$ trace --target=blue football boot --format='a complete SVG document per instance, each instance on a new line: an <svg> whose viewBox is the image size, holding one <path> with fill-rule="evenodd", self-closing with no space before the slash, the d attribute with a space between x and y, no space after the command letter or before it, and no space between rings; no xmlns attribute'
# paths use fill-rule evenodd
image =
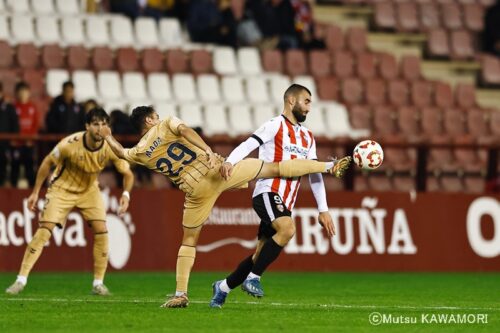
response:
<svg viewBox="0 0 500 333"><path fill-rule="evenodd" d="M264 292L260 283L260 280L256 278L252 278L254 279L246 279L243 283L241 287L243 291L247 292L249 295L260 298L264 296Z"/></svg>
<svg viewBox="0 0 500 333"><path fill-rule="evenodd" d="M222 280L213 283L212 286L213 292L213 296L210 302L209 306L212 308L221 308L225 301L228 294L228 293L224 292L220 289L220 285L222 282Z"/></svg>

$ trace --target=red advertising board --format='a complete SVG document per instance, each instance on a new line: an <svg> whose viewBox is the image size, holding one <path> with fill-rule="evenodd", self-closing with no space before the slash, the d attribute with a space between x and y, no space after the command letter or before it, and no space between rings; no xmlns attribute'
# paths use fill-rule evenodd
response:
<svg viewBox="0 0 500 333"><path fill-rule="evenodd" d="M271 269L278 270L307 271L500 271L500 196L433 193L420 193L336 192L328 193L331 214L336 225L337 235L329 239L317 222L317 213L312 195L305 191L300 194L294 215L297 225L297 234ZM116 215L118 204L117 192L106 190L102 192L108 212L107 220L110 239L110 268L116 270L173 270L182 233L181 222L183 203L183 193L175 190L154 190L138 189L133 192L129 213L121 217ZM222 194L202 232L197 250L196 270L230 270L244 257L253 252L259 221L251 206L251 191L246 190ZM26 208L27 191L3 188L0 192L0 271L17 271L25 249L37 226L37 217ZM76 211L70 214L65 229L55 231L34 270L92 271L92 235L81 215Z"/></svg>

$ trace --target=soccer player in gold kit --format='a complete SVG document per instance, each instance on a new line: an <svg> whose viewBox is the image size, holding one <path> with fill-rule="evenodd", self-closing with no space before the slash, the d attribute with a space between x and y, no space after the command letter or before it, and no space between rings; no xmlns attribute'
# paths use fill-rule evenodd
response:
<svg viewBox="0 0 500 333"><path fill-rule="evenodd" d="M130 194L134 181L134 177L127 162L117 157L99 133L102 127L107 126L110 118L102 108L95 108L86 113L86 131L75 133L61 140L49 155L45 157L38 171L34 188L28 199L28 206L31 210L35 211L40 189L50 173L51 167L56 166L47 191L45 203L39 219L39 227L26 249L17 280L5 291L9 294L18 294L23 290L27 282L28 275L41 254L44 246L50 238L55 225L62 229L66 221L67 216L74 207L78 208L94 232L93 256L94 260L94 278L92 292L97 295L108 295L109 291L103 282L108 260L108 237L106 225L106 214L103 200L98 185L97 179L98 175L107 165L110 160L123 176L124 191L120 200L119 214L126 212L130 199Z"/></svg>
<svg viewBox="0 0 500 333"><path fill-rule="evenodd" d="M177 117L168 117L162 121L151 106L141 106L134 109L130 118L133 125L140 130L142 137L136 146L130 149L125 149L112 136L109 127L103 127L100 132L117 156L131 162L143 165L170 178L186 195L183 216L183 238L178 254L176 269L176 294L161 307L186 307L189 302L187 295L189 275L195 260L196 246L202 227L218 197L223 191L248 187L248 182L257 178L296 177L313 173L330 173L340 177L349 165L351 157L346 157L336 162L320 162L312 160L290 160L277 163L266 163L257 159L245 159L236 164L229 175L221 176L220 168L224 162L223 158L214 153L197 133Z"/></svg>

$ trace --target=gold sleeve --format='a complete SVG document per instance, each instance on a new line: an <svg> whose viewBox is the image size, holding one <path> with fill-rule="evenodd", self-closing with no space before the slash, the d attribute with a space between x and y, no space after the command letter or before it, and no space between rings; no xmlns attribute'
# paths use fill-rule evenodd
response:
<svg viewBox="0 0 500 333"><path fill-rule="evenodd" d="M133 163L139 163L139 160L137 154L138 154L138 150L137 147L132 147L134 148L125 148L124 151L124 157L126 161Z"/></svg>
<svg viewBox="0 0 500 333"><path fill-rule="evenodd" d="M185 123L180 119L174 116L173 116L166 119L166 125L167 125L169 130L175 135L179 136L180 134L178 130L178 127L181 125L185 125Z"/></svg>
<svg viewBox="0 0 500 333"><path fill-rule="evenodd" d="M56 164L63 160L66 156L68 151L67 146L67 145L64 141L60 141L52 150L49 155L49 157L54 164Z"/></svg>

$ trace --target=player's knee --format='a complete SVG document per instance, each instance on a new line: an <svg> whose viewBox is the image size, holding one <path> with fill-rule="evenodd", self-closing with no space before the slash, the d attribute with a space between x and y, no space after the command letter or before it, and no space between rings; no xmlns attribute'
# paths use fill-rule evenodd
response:
<svg viewBox="0 0 500 333"><path fill-rule="evenodd" d="M94 233L106 233L107 231L106 223L103 221L94 221L91 223L91 227Z"/></svg>
<svg viewBox="0 0 500 333"><path fill-rule="evenodd" d="M287 242L293 238L295 234L296 230L295 226L292 220L291 219L285 223L282 223L277 231L277 233L279 237Z"/></svg>
<svg viewBox="0 0 500 333"><path fill-rule="evenodd" d="M43 228L49 230L51 233L56 225L55 223L40 222L39 224L39 228Z"/></svg>

